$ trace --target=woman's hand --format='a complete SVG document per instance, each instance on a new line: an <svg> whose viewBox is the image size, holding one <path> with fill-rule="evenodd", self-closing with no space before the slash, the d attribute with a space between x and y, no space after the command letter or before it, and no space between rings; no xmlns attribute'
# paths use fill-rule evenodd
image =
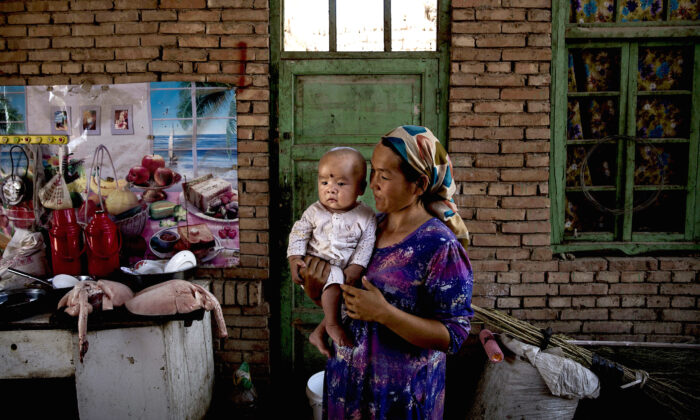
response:
<svg viewBox="0 0 700 420"><path fill-rule="evenodd" d="M366 290L347 285L340 285L343 291L343 296L346 307L346 313L352 318L367 321L372 321L382 323L385 316L391 307L386 300L379 289L378 289L363 275L362 283Z"/></svg>
<svg viewBox="0 0 700 420"><path fill-rule="evenodd" d="M301 267L299 270L299 274L304 284L304 288L305 292L317 305L321 306L320 300L323 288L330 273L330 264L320 258L311 256L306 256L304 259L305 267Z"/></svg>

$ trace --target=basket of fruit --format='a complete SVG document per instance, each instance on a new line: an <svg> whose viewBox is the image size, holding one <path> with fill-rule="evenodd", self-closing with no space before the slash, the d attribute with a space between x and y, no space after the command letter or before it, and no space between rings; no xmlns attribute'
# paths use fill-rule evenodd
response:
<svg viewBox="0 0 700 420"><path fill-rule="evenodd" d="M141 203L141 205L133 208L123 213L117 215L113 217L115 223L123 235L140 235L143 230L148 219L148 207L145 203Z"/></svg>

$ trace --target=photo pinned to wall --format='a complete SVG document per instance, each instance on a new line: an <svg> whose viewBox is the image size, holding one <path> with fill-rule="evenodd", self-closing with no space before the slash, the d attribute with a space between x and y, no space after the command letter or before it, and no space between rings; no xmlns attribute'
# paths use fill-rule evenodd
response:
<svg viewBox="0 0 700 420"><path fill-rule="evenodd" d="M63 134L70 135L71 117L71 108L69 107L54 106L50 108L51 110L50 118L51 124L51 134Z"/></svg>
<svg viewBox="0 0 700 420"><path fill-rule="evenodd" d="M113 106L111 114L111 134L115 135L128 134L134 134L134 129L132 121L133 116L132 109L133 109L132 105L123 105L119 106Z"/></svg>
<svg viewBox="0 0 700 420"><path fill-rule="evenodd" d="M80 108L81 114L81 124L82 130L86 135L95 136L99 136L101 133L100 124L101 118L100 111L100 107L95 105L89 106L83 106Z"/></svg>

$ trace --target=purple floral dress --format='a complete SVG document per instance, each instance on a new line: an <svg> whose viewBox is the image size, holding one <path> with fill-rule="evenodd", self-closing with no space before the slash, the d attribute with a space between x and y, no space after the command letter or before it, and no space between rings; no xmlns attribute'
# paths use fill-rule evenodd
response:
<svg viewBox="0 0 700 420"><path fill-rule="evenodd" d="M325 374L324 395L324 416L329 419L443 419L446 353L438 351L419 348L409 343L381 324L345 318L345 327L356 344L352 348L332 346L333 357L328 360ZM383 294L388 302L401 310L425 318L439 319L446 326L450 336L449 353L457 352L470 331L471 305L473 277L470 262L464 249L450 230L439 220L433 217L400 243L384 248L376 249L368 266L366 276Z"/></svg>

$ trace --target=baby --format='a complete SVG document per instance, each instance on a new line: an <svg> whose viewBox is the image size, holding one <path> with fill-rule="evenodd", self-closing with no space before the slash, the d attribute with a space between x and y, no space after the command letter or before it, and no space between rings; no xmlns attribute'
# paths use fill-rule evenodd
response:
<svg viewBox="0 0 700 420"><path fill-rule="evenodd" d="M309 339L313 342L322 339L322 329L325 325L326 332L339 346L348 346L352 345L340 323L340 301L341 291L339 284L355 284L370 260L375 240L376 222L373 210L356 199L364 192L366 185L366 164L364 158L357 150L347 147L339 147L331 150L321 157L318 167L318 190L319 200L307 208L300 219L294 225L290 234L287 253L293 281L297 284L304 284L299 275L299 269L306 266L303 259L306 254L313 255L328 261L331 265L330 273L323 290L321 300L325 318Z"/></svg>

